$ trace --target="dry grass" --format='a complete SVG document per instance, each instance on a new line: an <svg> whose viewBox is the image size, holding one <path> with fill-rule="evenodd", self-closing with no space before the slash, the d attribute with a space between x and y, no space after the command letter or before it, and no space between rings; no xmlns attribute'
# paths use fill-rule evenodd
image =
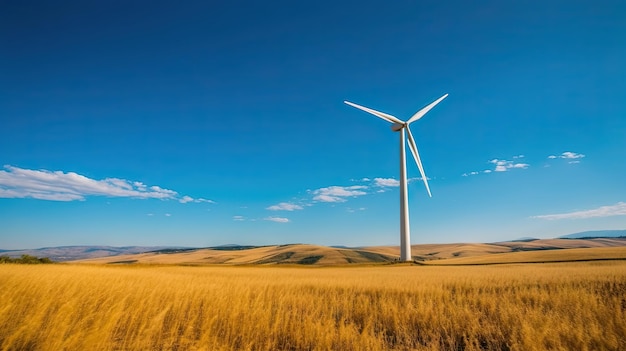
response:
<svg viewBox="0 0 626 351"><path fill-rule="evenodd" d="M156 266L52 265L42 266L0 265L0 350L421 350L626 350L626 261L609 262L455 267L406 266L323 268L206 266L202 267Z"/></svg>

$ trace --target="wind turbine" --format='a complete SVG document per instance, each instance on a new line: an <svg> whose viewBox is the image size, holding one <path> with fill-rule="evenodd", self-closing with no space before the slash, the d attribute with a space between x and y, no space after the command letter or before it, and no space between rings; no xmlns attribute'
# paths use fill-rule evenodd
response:
<svg viewBox="0 0 626 351"><path fill-rule="evenodd" d="M392 123L391 129L395 132L400 132L400 232L401 246L400 261L412 261L411 249L407 186L406 160L405 143L405 129L408 136L408 145L417 165L429 196L432 197L415 142L409 127L410 124L420 119L436 105L449 95L446 94L420 110L405 122L391 115L358 105L348 101L343 101L347 104L354 107L374 115L386 121Z"/></svg>

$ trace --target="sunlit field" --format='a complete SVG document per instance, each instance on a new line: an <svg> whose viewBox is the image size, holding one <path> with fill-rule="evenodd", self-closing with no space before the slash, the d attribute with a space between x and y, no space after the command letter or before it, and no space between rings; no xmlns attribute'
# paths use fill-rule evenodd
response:
<svg viewBox="0 0 626 351"><path fill-rule="evenodd" d="M622 261L474 266L417 266L397 265L317 268L204 266L200 267L131 265L0 265L0 349L7 350L473 350L626 350L626 262Z"/></svg>

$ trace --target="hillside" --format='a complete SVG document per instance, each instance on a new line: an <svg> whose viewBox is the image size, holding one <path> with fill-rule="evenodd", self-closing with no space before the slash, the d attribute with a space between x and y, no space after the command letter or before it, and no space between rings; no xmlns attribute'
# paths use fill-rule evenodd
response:
<svg viewBox="0 0 626 351"><path fill-rule="evenodd" d="M276 264L317 265L321 266L332 265L385 263L397 261L399 248L392 246L385 246L354 248L342 248L300 244L286 245L255 247L246 247L163 250L136 254L105 257L73 261L83 263L110 264L136 264L212 265L217 264L240 265L271 265ZM569 249L589 249L626 247L626 239L550 239L521 242L516 241L484 244L429 244L412 246L413 259L419 262L437 263L455 259L479 258L489 261L486 257L497 260L507 261L510 256L519 253L531 252L535 259L541 261L543 253L550 253L550 257L558 257ZM592 255L591 259L601 258L601 253ZM621 252L615 258L621 258ZM547 261L559 260L552 258ZM581 257L579 252L576 257Z"/></svg>
<svg viewBox="0 0 626 351"><path fill-rule="evenodd" d="M525 263L546 263L569 262L592 261L617 260L626 260L626 246L620 246L618 247L602 247L580 248L527 251L518 252L502 253L470 257L454 258L435 261L430 261L423 263L429 265L485 265L502 264Z"/></svg>
<svg viewBox="0 0 626 351"><path fill-rule="evenodd" d="M156 246L158 247L140 246L127 246L123 247L103 246L60 246L58 247L48 247L36 249L18 250L0 250L0 255L6 255L10 257L18 257L22 255L28 255L38 257L46 257L57 262L69 261L92 258L103 257L108 257L121 255L134 254L150 251L165 249L171 247Z"/></svg>
<svg viewBox="0 0 626 351"><path fill-rule="evenodd" d="M245 249L227 250L220 248L212 248L189 250L178 252L163 251L151 252L133 255L125 255L84 260L76 262L95 263L137 263L160 264L226 264L235 265L258 264L272 264L331 265L355 263L365 263L390 262L394 260L395 256L366 249L352 249L334 248L322 246L299 244L253 247Z"/></svg>
<svg viewBox="0 0 626 351"><path fill-rule="evenodd" d="M559 237L565 239L588 238L609 238L622 237L626 237L626 230L598 230L596 231L588 231L570 234Z"/></svg>

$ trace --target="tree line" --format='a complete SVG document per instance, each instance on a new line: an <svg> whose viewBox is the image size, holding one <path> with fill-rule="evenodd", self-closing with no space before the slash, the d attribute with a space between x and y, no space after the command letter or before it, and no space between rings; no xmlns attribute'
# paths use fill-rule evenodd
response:
<svg viewBox="0 0 626 351"><path fill-rule="evenodd" d="M17 258L12 258L7 255L0 256L0 264L8 263L27 264L44 264L53 263L53 261L46 257L40 258L33 256L24 254Z"/></svg>

